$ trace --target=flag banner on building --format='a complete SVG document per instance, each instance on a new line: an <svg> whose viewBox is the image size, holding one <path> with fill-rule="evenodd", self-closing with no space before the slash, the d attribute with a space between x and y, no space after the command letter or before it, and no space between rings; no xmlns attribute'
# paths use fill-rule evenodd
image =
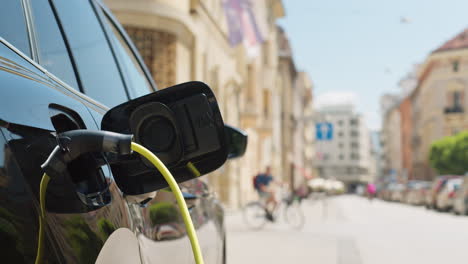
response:
<svg viewBox="0 0 468 264"><path fill-rule="evenodd" d="M248 55L250 56L254 56L258 55L259 46L263 41L259 28L256 22L256 18L249 0L225 0L223 5L225 10L229 32L229 41L232 47L242 43L246 46Z"/></svg>

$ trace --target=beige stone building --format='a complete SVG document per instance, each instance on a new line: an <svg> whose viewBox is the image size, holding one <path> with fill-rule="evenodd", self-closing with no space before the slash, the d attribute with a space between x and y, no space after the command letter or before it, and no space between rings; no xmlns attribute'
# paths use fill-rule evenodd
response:
<svg viewBox="0 0 468 264"><path fill-rule="evenodd" d="M402 164L401 125L401 117L399 109L399 102L394 102L393 106L387 109L383 116L383 122L381 134L382 144L383 161L383 165L384 171L387 176L391 176L395 180L403 181Z"/></svg>
<svg viewBox="0 0 468 264"><path fill-rule="evenodd" d="M429 160L430 147L433 142L443 137L455 134L464 130L468 130L468 115L466 111L468 104L465 96L468 92L468 31L467 29L431 53L422 64L417 66L417 84L415 89L411 89L408 94L403 91L403 98L393 98L387 97L386 104L390 106L384 114L382 136L384 140L385 167L388 173L391 169L402 179L422 179L429 180L434 178L437 173L430 167Z"/></svg>
<svg viewBox="0 0 468 264"><path fill-rule="evenodd" d="M294 173L295 169L294 164L294 131L297 127L294 117L294 91L295 81L297 77L297 71L294 63L292 51L287 35L281 27L277 27L278 31L278 51L279 55L278 76L279 78L278 83L281 96L281 165L282 169L281 176L281 180L291 186L294 186Z"/></svg>
<svg viewBox="0 0 468 264"><path fill-rule="evenodd" d="M316 159L316 144L315 137L316 133L315 128L315 119L316 113L313 102L313 85L308 76L307 77L309 83L303 87L309 87L304 91L305 93L303 111L303 128L303 143L302 147L304 155L304 166L303 166L306 177L314 178L319 176L316 170L316 165L315 167Z"/></svg>
<svg viewBox="0 0 468 264"><path fill-rule="evenodd" d="M315 127L313 120L314 111L312 101L312 81L306 72L298 72L296 76L295 83L292 93L292 99L293 103L292 108L292 112L294 127L293 132L293 158L292 162L294 169L292 175L295 189L296 188L307 181L306 180L311 178L313 173L314 153L315 153L314 144Z"/></svg>
<svg viewBox="0 0 468 264"><path fill-rule="evenodd" d="M218 99L225 123L244 129L249 135L248 150L242 159L229 161L221 168L207 178L218 194L219 198L229 206L236 207L256 198L252 185L252 177L270 164L274 174L289 180L290 159L285 159L292 145L292 121L287 124L288 130L284 131L286 115L291 115L290 102L284 109L285 100L294 83L295 73L291 56L286 55L279 42L282 32L276 25L276 20L285 15L281 0L251 1L257 24L262 36L263 41L254 54L243 45L231 46L229 40L229 30L222 0L209 0L205 1L193 0L141 0L137 1L117 0L104 0L125 28L134 41L157 84L161 88L192 80L204 81L213 89Z"/></svg>
<svg viewBox="0 0 468 264"><path fill-rule="evenodd" d="M356 111L356 105L344 102L324 105L317 109L316 121L320 127L317 133L318 138L316 143L317 155L317 159L315 163L320 177L327 179L335 179L344 182L351 190L358 184L366 183L372 180L375 176L370 174L373 161L371 158L371 152L370 137L364 116Z"/></svg>
<svg viewBox="0 0 468 264"><path fill-rule="evenodd" d="M429 55L426 60L420 68L418 75L418 86L411 95L413 112L413 134L412 141L414 149L413 158L413 172L418 179L431 179L437 174L434 170L430 168L428 160L430 147L433 142L445 136L453 135L461 131L468 130L468 100L465 98L468 93L468 29L467 29L444 44Z"/></svg>

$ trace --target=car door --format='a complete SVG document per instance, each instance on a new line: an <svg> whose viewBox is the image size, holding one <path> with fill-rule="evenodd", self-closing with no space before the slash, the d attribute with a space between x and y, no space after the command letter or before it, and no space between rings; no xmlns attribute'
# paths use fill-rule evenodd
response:
<svg viewBox="0 0 468 264"><path fill-rule="evenodd" d="M2 133L7 142L3 146L8 158L6 169L4 173L3 198L0 203L5 216L9 219L9 229L4 230L16 242L18 253L24 259L11 261L11 263L33 262L37 247L38 217L37 197L42 171L40 165L44 162L56 144L56 133L76 129L96 129L96 123L85 105L87 98L72 90L64 87L35 66L5 41L0 40L0 84L2 88L0 98L0 121ZM126 206L109 172L100 166L105 163L105 158L96 154L82 156L68 165L67 175L64 179L52 180L49 185L46 199L47 213L46 219L47 227L46 257L51 261L71 263L91 263L95 261L104 243L114 230L131 226ZM91 199L80 199L79 194Z"/></svg>
<svg viewBox="0 0 468 264"><path fill-rule="evenodd" d="M11 40L27 54L22 53L5 40L0 40L0 84L2 88L0 92L0 124L4 141L2 145L4 155L2 173L2 198L0 205L2 228L1 232L2 245L10 241L16 250L0 253L8 255L1 259L11 263L29 263L34 261L37 247L38 211L37 203L38 188L42 173L40 167L56 144L55 133L76 129L97 129L98 127L88 108L99 109L99 104L59 81L56 77L48 75L44 69L34 64L27 56L39 58L38 54L32 51L35 45L31 45L31 31L30 25L32 21L24 7L28 7L26 1L7 0L2 7L0 35ZM94 263L104 245L114 236L114 231L118 231L120 238L125 237L128 243L133 243L133 253L139 261L138 245L136 239L130 241L129 233L120 230L129 230L131 223L127 208L108 168L102 166L105 162L105 158L96 154L80 157L68 167L69 181L52 180L48 188L47 201L47 236L44 256L49 262L76 263ZM24 30L25 34L14 34L10 32L15 28ZM62 67L66 68L67 64L61 63ZM61 41L55 37L54 41ZM86 199L79 199L80 195Z"/></svg>

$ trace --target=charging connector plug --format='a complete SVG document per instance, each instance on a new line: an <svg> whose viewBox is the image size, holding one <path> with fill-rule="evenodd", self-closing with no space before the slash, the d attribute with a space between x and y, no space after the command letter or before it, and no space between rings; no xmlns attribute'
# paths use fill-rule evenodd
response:
<svg viewBox="0 0 468 264"><path fill-rule="evenodd" d="M131 154L131 149L132 135L128 135L105 131L78 130L74 130L58 134L57 139L58 144L47 159L41 166L43 171L48 175L53 178L63 173L67 168L67 164L78 157L83 154L94 152L109 152L124 155Z"/></svg>

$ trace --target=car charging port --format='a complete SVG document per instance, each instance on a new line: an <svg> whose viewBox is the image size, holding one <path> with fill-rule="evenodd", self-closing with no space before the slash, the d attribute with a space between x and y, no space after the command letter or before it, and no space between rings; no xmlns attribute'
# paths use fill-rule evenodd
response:
<svg viewBox="0 0 468 264"><path fill-rule="evenodd" d="M66 177L57 177L49 183L47 198L47 207L48 211L62 213L80 213L95 210L109 204L112 199L109 189L109 185L110 179L106 178L102 167L108 164L105 155L99 152L87 153L83 154L66 164L66 169L61 173ZM59 135L66 132L81 129L86 129L84 123L77 114L72 111L62 107L56 106L49 107L51 121L56 131L56 140L59 141Z"/></svg>

